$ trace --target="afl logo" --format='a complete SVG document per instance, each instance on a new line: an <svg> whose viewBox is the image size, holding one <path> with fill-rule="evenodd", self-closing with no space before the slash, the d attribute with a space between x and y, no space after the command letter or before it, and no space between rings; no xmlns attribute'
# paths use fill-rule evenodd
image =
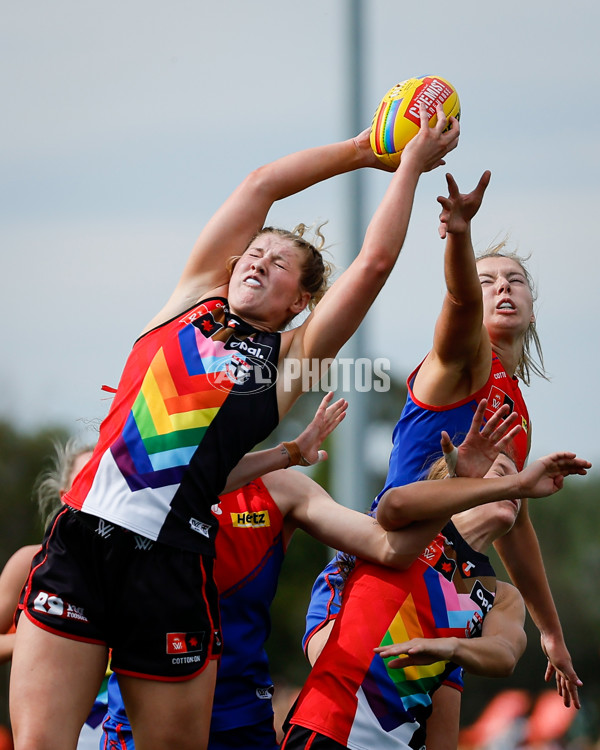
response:
<svg viewBox="0 0 600 750"><path fill-rule="evenodd" d="M215 361L208 372L216 374L211 383L216 388L237 395L247 395L267 390L277 383L278 373L277 368L270 362L248 355L243 356L233 352L230 357L222 358Z"/></svg>

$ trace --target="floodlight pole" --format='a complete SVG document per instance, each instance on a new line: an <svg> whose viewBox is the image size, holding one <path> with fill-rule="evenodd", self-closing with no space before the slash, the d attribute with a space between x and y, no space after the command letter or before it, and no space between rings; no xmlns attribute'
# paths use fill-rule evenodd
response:
<svg viewBox="0 0 600 750"><path fill-rule="evenodd" d="M344 422L334 435L335 440L332 452L333 468L332 492L335 499L346 506L362 511L370 506L372 498L367 496L367 482L365 451L368 420L368 403L371 397L370 392L357 392L354 387L354 378L357 371L355 366L356 360L367 355L364 343L364 323L344 347L338 356L339 360L346 357L354 361L348 369L352 385L349 392L338 393L349 401L348 413ZM362 0L348 0L347 71L347 91L349 131L354 135L360 132L365 127L362 104L363 100L362 23ZM344 261L344 267L348 266L361 247L365 229L363 217L364 211L364 178L362 169L349 173L348 218L348 247ZM344 371L341 365L338 369L340 377Z"/></svg>

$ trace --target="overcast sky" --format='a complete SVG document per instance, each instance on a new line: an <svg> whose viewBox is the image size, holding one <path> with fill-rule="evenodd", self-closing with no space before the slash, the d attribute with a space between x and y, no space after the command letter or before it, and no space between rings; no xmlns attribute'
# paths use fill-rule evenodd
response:
<svg viewBox="0 0 600 750"><path fill-rule="evenodd" d="M350 137L346 0L270 0L73 2L6 3L0 21L1 120L0 163L2 357L0 361L0 415L25 430L60 422L76 433L105 415L108 405L101 384L116 385L132 341L169 295L198 232L217 207L250 169L293 150ZM384 91L404 78L429 73L445 76L457 87L462 104L461 141L446 165L464 191L473 188L484 169L492 169L492 182L472 230L477 250L507 233L523 253L532 253L531 270L539 285L538 324L551 384L537 379L525 393L533 424L533 457L561 448L598 460L598 342L600 265L597 229L600 201L599 76L597 31L600 26L600 6L595 2L572 2L556 8L540 0L496 3L458 2L399 3L393 0L364 0L364 128ZM446 189L443 169L421 178L406 246L394 272L363 328L364 355L390 358L396 376L404 378L428 350L442 295L442 243L437 236L438 195ZM283 226L329 219L326 236L340 265L348 246L348 181L341 177L276 206L270 219ZM373 211L390 177L376 172L368 176L365 212Z"/></svg>

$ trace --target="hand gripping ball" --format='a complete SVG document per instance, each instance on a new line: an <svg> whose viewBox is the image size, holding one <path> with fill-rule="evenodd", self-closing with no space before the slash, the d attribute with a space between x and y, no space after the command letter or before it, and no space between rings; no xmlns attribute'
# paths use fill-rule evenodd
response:
<svg viewBox="0 0 600 750"><path fill-rule="evenodd" d="M436 107L440 102L447 117L460 118L460 102L455 88L446 79L432 75L416 78L410 78L396 85L387 92L378 106L373 118L370 136L371 147L378 159L388 166L397 167L400 162L401 154L406 145L420 130L420 117L419 106L422 101L426 106L430 128L437 122Z"/></svg>

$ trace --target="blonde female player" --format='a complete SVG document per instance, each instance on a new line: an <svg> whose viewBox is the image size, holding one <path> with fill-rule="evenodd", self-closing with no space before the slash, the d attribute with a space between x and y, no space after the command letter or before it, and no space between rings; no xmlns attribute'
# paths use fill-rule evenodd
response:
<svg viewBox="0 0 600 750"><path fill-rule="evenodd" d="M487 418L502 404L507 404L519 414L523 430L515 441L515 457L519 471L525 463L531 440L531 423L519 385L519 379L529 386L532 373L544 376L540 345L535 326L535 289L523 259L511 252L501 243L476 258L471 244L471 221L479 209L491 174L485 172L475 190L468 194L461 194L452 176L447 174L449 195L438 199L441 205L440 234L446 241L444 265L447 291L435 328L432 349L408 379L408 399L395 430L386 488L412 481L435 456L435 442L441 428L459 440L465 433L475 404L485 396L488 400ZM523 596L529 611L541 634L542 647L548 659L546 681L555 675L558 690L567 706L572 702L579 708L578 686L582 685L574 670L547 580L537 538L528 513L525 498L517 520L510 533L495 543L511 578ZM537 350L539 365L533 358L533 350Z"/></svg>
<svg viewBox="0 0 600 750"><path fill-rule="evenodd" d="M518 469L522 469L529 451L531 426L526 406L519 387L519 378L529 385L531 372L543 375L543 364L536 364L532 356L532 348L542 357L535 324L533 283L522 259L506 250L502 244L476 259L470 239L470 225L480 206L491 174L486 171L473 193L461 195L452 176L447 175L449 195L438 199L442 206L440 235L446 239L445 268L447 291L435 328L432 349L409 377L407 402L394 431L388 474L382 494L392 487L404 485L422 477L439 454L439 433L445 429L459 444L467 432L476 405L484 398L488 400L487 419L502 406L519 414L522 431L515 439L514 453ZM558 691L567 706L572 703L579 708L578 687L581 683L574 670L547 580L537 538L524 499L516 522L510 533L498 540L495 544L514 583L518 587L541 634L542 646L548 658L547 681L555 674ZM336 566L335 561L319 576L309 608L306 640L324 624L332 611L339 606L335 596ZM456 716L461 697L455 690L438 691L446 696L449 704L448 713L440 712L440 721L451 748L458 730L458 723L454 722L455 734L448 732L448 715ZM437 705L430 723L437 721ZM464 473L459 459L457 474Z"/></svg>
<svg viewBox="0 0 600 750"><path fill-rule="evenodd" d="M24 610L18 624L11 680L11 717L17 750L29 748L72 748L104 674L109 647L138 750L175 746L197 750L206 747L220 641L216 588L212 572L217 520L211 511L231 469L250 448L267 437L300 394L304 382L275 376L290 359L318 361L334 357L360 323L394 266L406 232L419 175L442 164L444 155L458 144L458 123L447 121L440 108L436 125L431 129L422 107L420 132L411 141L367 230L361 252L299 327L278 333L322 291L325 273L320 253L299 235L263 227L271 204L326 179L355 169L380 166L370 147L368 130L353 139L289 155L251 173L205 226L171 298L138 339L127 362L110 413L101 426L99 442L93 456L65 498L67 509L59 515L45 539L46 558L30 575Z"/></svg>

